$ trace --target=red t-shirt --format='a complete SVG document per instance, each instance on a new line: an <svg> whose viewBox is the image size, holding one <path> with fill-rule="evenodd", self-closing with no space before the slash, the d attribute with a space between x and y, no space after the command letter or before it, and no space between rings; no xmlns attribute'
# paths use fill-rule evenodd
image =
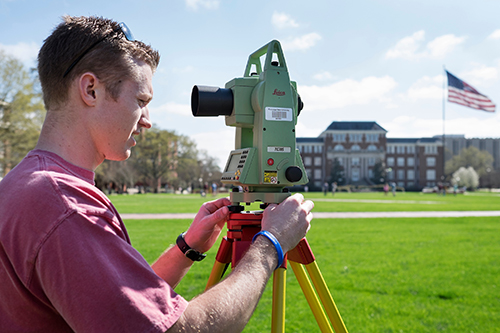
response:
<svg viewBox="0 0 500 333"><path fill-rule="evenodd" d="M132 247L126 229L119 215L107 197L93 185L94 173L67 162L57 155L46 151L34 150L0 182L0 332L64 332L68 331L91 332L164 332L175 323L187 306L187 301L175 293L167 283L156 275L144 258Z"/></svg>

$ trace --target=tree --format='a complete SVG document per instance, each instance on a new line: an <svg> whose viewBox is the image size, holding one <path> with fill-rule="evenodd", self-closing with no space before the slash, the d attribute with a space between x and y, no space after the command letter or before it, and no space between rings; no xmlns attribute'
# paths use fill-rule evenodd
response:
<svg viewBox="0 0 500 333"><path fill-rule="evenodd" d="M339 185L343 185L346 182L344 168L340 163L336 157L333 162L333 164L330 175L331 182L335 182Z"/></svg>
<svg viewBox="0 0 500 333"><path fill-rule="evenodd" d="M461 187L464 186L471 190L473 190L478 187L479 183L479 177L474 168L470 167L466 168L464 167L460 167L457 171L453 173L452 180L451 179L452 184L456 185Z"/></svg>
<svg viewBox="0 0 500 333"><path fill-rule="evenodd" d="M174 133L166 130L162 130L154 126L154 127L148 130L143 130L137 144L132 150L130 161L139 174L139 180L155 189L155 193L159 191L162 186L162 183L166 183L170 180L177 178L176 171L178 159L178 141L179 137Z"/></svg>
<svg viewBox="0 0 500 333"><path fill-rule="evenodd" d="M379 160L375 164L373 168L373 178L371 178L371 181L376 184L381 184L386 182L387 180L387 175L386 170L385 163Z"/></svg>
<svg viewBox="0 0 500 333"><path fill-rule="evenodd" d="M454 156L452 159L447 161L445 165L445 173L449 175L460 169L460 167L469 168L467 167L472 167L477 173L479 177L485 176L488 168L492 169L493 157L486 151L482 151L477 148L471 145L470 147L462 149L459 155Z"/></svg>
<svg viewBox="0 0 500 333"><path fill-rule="evenodd" d="M104 191L107 190L109 191L113 189L120 193L128 187L132 187L135 186L140 176L130 160L122 161L117 161L105 160L95 171L95 182L97 187Z"/></svg>
<svg viewBox="0 0 500 333"><path fill-rule="evenodd" d="M221 179L222 173L218 165L218 160L215 158L208 155L207 151L203 150L199 152L198 158L199 170L199 177L200 189L205 184L210 184L214 182L218 183Z"/></svg>
<svg viewBox="0 0 500 333"><path fill-rule="evenodd" d="M136 146L132 148L131 156L128 160L119 162L111 161L105 161L96 169L96 185L103 190L111 188L119 192L129 187L140 185L152 188L157 192L166 184L173 188L202 187L205 182L219 181L221 176L220 168L217 166L217 162L204 151L200 153L196 148L196 144L189 138L171 131L159 129L156 125L153 128L142 132Z"/></svg>
<svg viewBox="0 0 500 333"><path fill-rule="evenodd" d="M7 55L0 49L0 168L3 175L7 173L31 150L35 147L43 121L45 112L42 101L38 78L35 71L30 72L26 70L20 61Z"/></svg>

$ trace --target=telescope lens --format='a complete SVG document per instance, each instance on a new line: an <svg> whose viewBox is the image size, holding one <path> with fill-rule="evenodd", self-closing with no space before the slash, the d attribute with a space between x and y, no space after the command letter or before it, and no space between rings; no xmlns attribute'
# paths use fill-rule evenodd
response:
<svg viewBox="0 0 500 333"><path fill-rule="evenodd" d="M233 94L231 89L226 89L217 87L203 86L197 86L195 85L192 90L191 101L192 114L196 117L201 116L208 116L231 115L233 110Z"/></svg>

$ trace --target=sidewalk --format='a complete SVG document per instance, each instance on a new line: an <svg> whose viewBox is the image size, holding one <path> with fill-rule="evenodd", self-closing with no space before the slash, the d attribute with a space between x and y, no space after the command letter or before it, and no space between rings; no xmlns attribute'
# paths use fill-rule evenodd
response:
<svg viewBox="0 0 500 333"><path fill-rule="evenodd" d="M312 212L315 219L322 218L416 218L439 217L477 217L500 216L500 211L416 211L412 212ZM194 219L196 213L173 213L169 214L121 214L122 219L190 219Z"/></svg>

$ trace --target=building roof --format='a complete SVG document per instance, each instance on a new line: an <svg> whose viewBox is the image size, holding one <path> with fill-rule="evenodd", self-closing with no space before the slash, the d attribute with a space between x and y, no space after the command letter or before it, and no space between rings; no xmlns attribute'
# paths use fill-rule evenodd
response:
<svg viewBox="0 0 500 333"><path fill-rule="evenodd" d="M387 144L392 144L405 143L409 144L426 143L437 143L437 142L441 143L442 139L438 137L428 138L424 138L387 138Z"/></svg>
<svg viewBox="0 0 500 333"><path fill-rule="evenodd" d="M374 121L333 121L326 130L362 130L367 131L371 130L376 131L381 131L388 132Z"/></svg>
<svg viewBox="0 0 500 333"><path fill-rule="evenodd" d="M322 143L324 142L324 138L320 137L297 137L296 140L297 143Z"/></svg>

